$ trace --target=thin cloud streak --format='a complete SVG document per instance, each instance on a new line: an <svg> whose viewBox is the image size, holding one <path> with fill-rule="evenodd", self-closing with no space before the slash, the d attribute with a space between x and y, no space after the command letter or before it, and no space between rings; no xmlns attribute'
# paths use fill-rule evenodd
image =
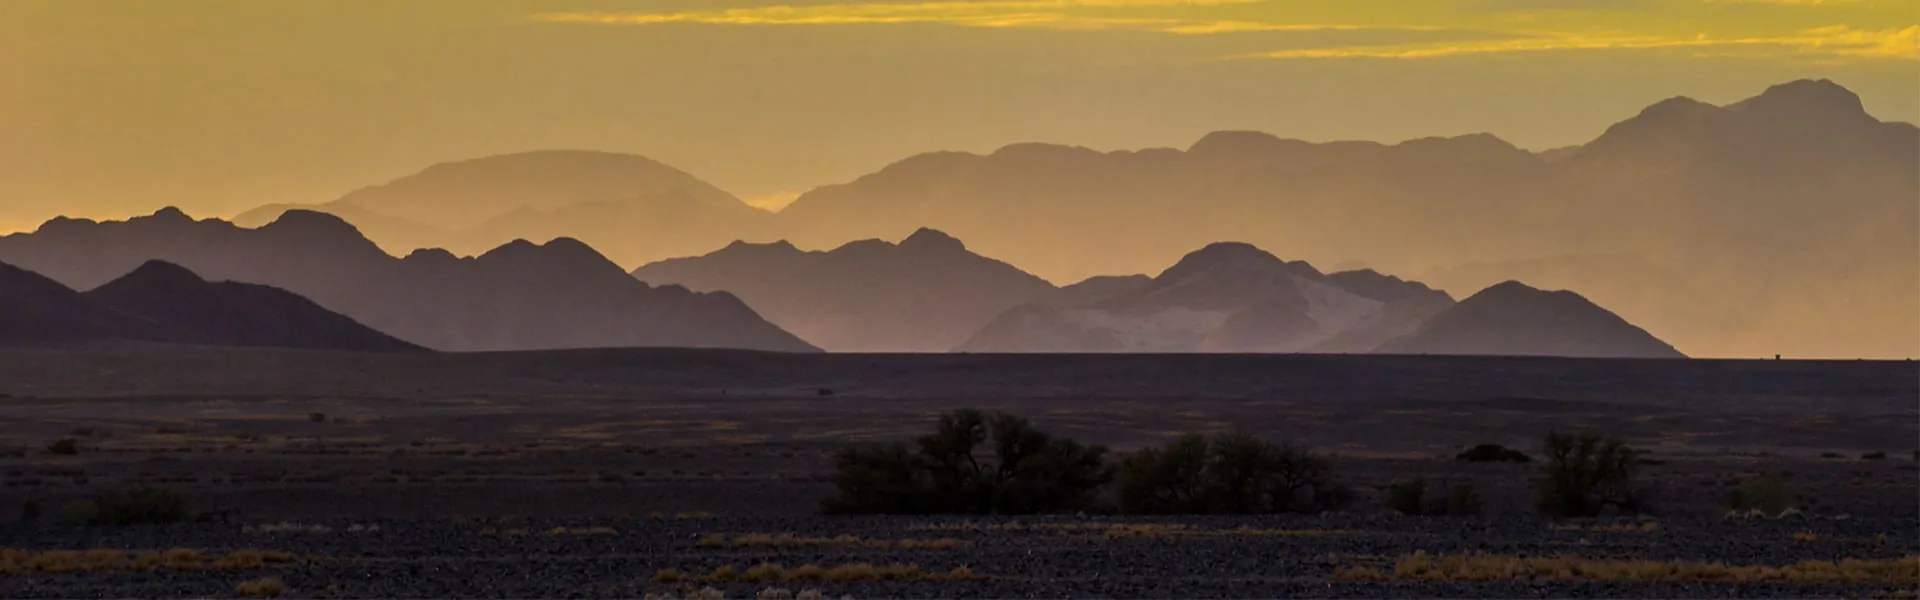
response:
<svg viewBox="0 0 1920 600"><path fill-rule="evenodd" d="M1603 36L1557 35L1506 40L1294 49L1250 55L1244 58L1287 59L1328 59L1351 58L1418 59L1477 54L1595 50L1632 50L1694 48L1697 56L1736 56L1772 58L1799 56L1911 60L1920 60L1920 26L1894 30L1862 31L1840 25L1806 30L1796 35L1776 37L1712 38L1703 36L1689 39L1664 38L1655 36Z"/></svg>

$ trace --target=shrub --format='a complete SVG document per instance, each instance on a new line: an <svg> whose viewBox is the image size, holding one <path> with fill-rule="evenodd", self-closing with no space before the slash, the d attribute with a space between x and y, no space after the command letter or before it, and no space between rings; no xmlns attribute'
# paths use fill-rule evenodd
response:
<svg viewBox="0 0 1920 600"><path fill-rule="evenodd" d="M1476 515L1482 511L1483 503L1474 486L1469 483L1457 484L1448 488L1446 497L1430 501L1425 497L1426 483L1423 479L1393 484L1388 488L1388 508L1405 515L1452 516Z"/></svg>
<svg viewBox="0 0 1920 600"><path fill-rule="evenodd" d="M125 492L103 492L91 500L74 501L63 506L59 520L60 524L73 526L90 525L114 526L191 522L196 517L183 495L167 490L142 487Z"/></svg>
<svg viewBox="0 0 1920 600"><path fill-rule="evenodd" d="M1738 511L1759 510L1763 515L1776 516L1798 507L1797 491L1785 477L1778 475L1766 475L1745 483L1730 492L1727 503L1729 510Z"/></svg>
<svg viewBox="0 0 1920 600"><path fill-rule="evenodd" d="M1183 436L1163 447L1148 447L1123 460L1117 494L1121 510L1132 513L1155 514L1180 513L1258 513L1313 512L1343 508L1352 501L1351 490L1330 483L1325 460L1288 444L1274 444L1246 434L1226 433L1208 437L1196 434Z"/></svg>
<svg viewBox="0 0 1920 600"><path fill-rule="evenodd" d="M1452 487L1449 491L1446 507L1446 514L1457 516L1479 515L1482 511L1485 505L1472 483L1462 483Z"/></svg>
<svg viewBox="0 0 1920 600"><path fill-rule="evenodd" d="M1467 462L1507 462L1522 463L1531 462L1531 457L1517 450L1511 449L1499 444L1480 444L1466 450L1456 456L1456 460Z"/></svg>
<svg viewBox="0 0 1920 600"><path fill-rule="evenodd" d="M47 452L56 455L78 455L78 449L76 440L72 438L64 438L50 444L47 448Z"/></svg>
<svg viewBox="0 0 1920 600"><path fill-rule="evenodd" d="M1423 511L1425 484L1424 480L1416 480L1408 482L1394 483L1389 487L1387 497L1388 508L1404 515L1420 515Z"/></svg>
<svg viewBox="0 0 1920 600"><path fill-rule="evenodd" d="M19 521L24 524L29 524L37 522L42 518L44 511L39 503L32 501L27 501L22 504Z"/></svg>
<svg viewBox="0 0 1920 600"><path fill-rule="evenodd" d="M960 410L942 415L934 432L919 438L914 449L899 443L845 448L835 454L834 495L822 503L824 513L928 514L1019 514L1072 510L1089 506L1097 489L1113 478L1104 462L1105 448L1054 437L1033 428L1026 419L1003 413L986 414L976 410Z"/></svg>
<svg viewBox="0 0 1920 600"><path fill-rule="evenodd" d="M1887 458L1887 454L1882 451L1863 453L1860 458L1863 460L1883 460Z"/></svg>
<svg viewBox="0 0 1920 600"><path fill-rule="evenodd" d="M66 526L83 526L93 524L99 513L98 508L94 502L89 500L74 500L63 505L57 519L58 524Z"/></svg>
<svg viewBox="0 0 1920 600"><path fill-rule="evenodd" d="M310 413L308 417L310 422L319 423L325 422L327 418L324 413L314 412L315 413Z"/></svg>
<svg viewBox="0 0 1920 600"><path fill-rule="evenodd" d="M1632 487L1636 469L1636 452L1618 440L1605 438L1588 430L1577 435L1552 432L1548 434L1543 452L1547 463L1538 484L1540 510L1550 515L1565 517L1589 517L1598 515L1609 506L1630 512L1634 505L1634 491Z"/></svg>

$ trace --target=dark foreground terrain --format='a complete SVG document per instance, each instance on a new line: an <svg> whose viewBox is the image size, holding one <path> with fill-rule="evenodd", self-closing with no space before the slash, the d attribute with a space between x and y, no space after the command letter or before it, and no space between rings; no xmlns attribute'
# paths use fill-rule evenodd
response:
<svg viewBox="0 0 1920 600"><path fill-rule="evenodd" d="M235 596L244 582L277 577L282 595L300 597L623 597L714 590L733 597L816 590L830 597L1154 597L1911 596L1920 583L1920 548L1920 476L1913 461L1920 432L1920 368L1909 362L1660 361L1389 357L1120 356L799 356L720 351L643 350L403 356L265 351L126 349L0 353L0 549L0 597ZM1022 413L1045 430L1126 451L1182 433L1238 430L1306 445L1330 456L1335 477L1360 494L1343 514L1260 517L1115 517L937 518L816 516L833 450L850 441L905 439L924 431L938 412L966 406ZM1451 457L1471 444L1499 443L1534 452L1546 430L1595 427L1650 452L1639 479L1655 495L1654 516L1555 521L1535 514L1530 488L1539 464L1462 464ZM60 527L66 502L141 485L179 491L214 522L163 526ZM1484 516L1403 517L1384 508L1386 486L1420 477L1435 486L1472 482L1486 501ZM1787 474L1802 514L1775 519L1726 518L1726 495L1763 474ZM60 439L73 439L74 455L49 452ZM42 514L17 523L28 502Z"/></svg>

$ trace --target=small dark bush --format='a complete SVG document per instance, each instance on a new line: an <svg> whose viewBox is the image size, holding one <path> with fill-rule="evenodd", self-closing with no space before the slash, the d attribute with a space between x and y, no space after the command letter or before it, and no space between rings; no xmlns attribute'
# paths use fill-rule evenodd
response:
<svg viewBox="0 0 1920 600"><path fill-rule="evenodd" d="M124 492L103 492L91 500L74 501L63 506L59 520L61 524L74 526L87 525L113 526L178 523L194 521L195 515L182 495L168 490L142 487Z"/></svg>
<svg viewBox="0 0 1920 600"><path fill-rule="evenodd" d="M58 524L65 526L84 526L93 524L98 518L99 511L97 505L91 500L75 500L62 505L61 511L56 520Z"/></svg>
<svg viewBox="0 0 1920 600"><path fill-rule="evenodd" d="M328 419L324 413L315 412L309 414L309 422L319 423L324 422Z"/></svg>
<svg viewBox="0 0 1920 600"><path fill-rule="evenodd" d="M25 501L21 508L19 522L29 524L37 522L43 517L44 511L42 507L36 502L32 501Z"/></svg>
<svg viewBox="0 0 1920 600"><path fill-rule="evenodd" d="M960 410L941 416L935 432L917 439L917 449L896 443L847 448L835 454L835 495L823 502L822 511L832 513L907 514L1022 514L1078 510L1091 507L1096 491L1113 478L1104 461L1104 446L1084 446L1070 439L1056 439L1032 427L1026 419L1003 413L986 414L976 410ZM991 444L991 455L983 446Z"/></svg>
<svg viewBox="0 0 1920 600"><path fill-rule="evenodd" d="M1504 462L1525 463L1533 460L1529 456L1517 450L1511 449L1499 444L1480 444L1458 454L1455 460L1467 462Z"/></svg>
<svg viewBox="0 0 1920 600"><path fill-rule="evenodd" d="M1887 458L1887 454L1884 452L1875 452L1863 453L1860 458L1863 460L1883 460Z"/></svg>
<svg viewBox="0 0 1920 600"><path fill-rule="evenodd" d="M1448 488L1446 497L1429 499L1426 495L1426 483L1423 479L1392 484L1388 490L1387 507L1404 515L1451 516L1463 516L1480 514L1484 505L1474 486L1469 483L1456 484Z"/></svg>
<svg viewBox="0 0 1920 600"><path fill-rule="evenodd" d="M1619 440L1605 438L1589 430L1578 435L1549 432L1543 451L1546 462L1541 479L1537 482L1539 507L1546 514L1563 517L1596 517L1609 506L1631 512L1633 505L1637 453Z"/></svg>
<svg viewBox="0 0 1920 600"><path fill-rule="evenodd" d="M1846 458L1842 454L1835 452L1824 452L1819 456L1824 459L1841 459Z"/></svg>
<svg viewBox="0 0 1920 600"><path fill-rule="evenodd" d="M1425 509L1424 504L1425 480L1415 480L1413 481L1390 484L1387 495L1387 504L1388 508L1404 515L1421 515Z"/></svg>
<svg viewBox="0 0 1920 600"><path fill-rule="evenodd" d="M78 455L78 449L76 440L72 438L65 438L52 443L47 447L47 451L52 454L59 455Z"/></svg>
<svg viewBox="0 0 1920 600"><path fill-rule="evenodd" d="M1446 507L1446 514L1456 516L1465 516L1482 514L1484 503L1473 484L1469 483L1455 484L1449 491Z"/></svg>
<svg viewBox="0 0 1920 600"><path fill-rule="evenodd" d="M1792 508L1797 508L1799 501L1797 492L1786 477L1778 475L1766 475L1747 482L1729 492L1727 504L1729 510L1737 511L1758 510L1763 514L1776 516Z"/></svg>
<svg viewBox="0 0 1920 600"><path fill-rule="evenodd" d="M1117 495L1121 511L1140 514L1168 514L1317 512L1343 509L1353 501L1352 490L1330 483L1326 460L1288 444L1274 444L1246 434L1228 433L1209 437L1196 434L1185 435L1163 447L1151 447L1140 450L1123 461Z"/></svg>

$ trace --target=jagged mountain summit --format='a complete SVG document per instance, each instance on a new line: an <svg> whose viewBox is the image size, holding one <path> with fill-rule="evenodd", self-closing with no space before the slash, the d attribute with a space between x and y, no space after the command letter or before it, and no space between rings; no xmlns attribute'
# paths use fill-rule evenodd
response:
<svg viewBox="0 0 1920 600"><path fill-rule="evenodd" d="M1377 352L1395 354L1493 355L1510 356L1569 356L1611 358L1686 358L1681 352L1640 328L1571 291L1543 291L1512 280L1488 288L1433 316L1415 331L1381 346Z"/></svg>
<svg viewBox="0 0 1920 600"><path fill-rule="evenodd" d="M703 256L662 261L639 267L631 275L649 283L682 285L697 291L723 290L733 293L772 322L810 342L832 351L871 352L944 352L957 345L1000 312L1017 305L1045 298L1056 291L1053 285L1011 265L970 252L962 242L938 231L922 228L895 244L879 240L854 241L829 251L803 251L786 242L759 244L739 242Z"/></svg>
<svg viewBox="0 0 1920 600"><path fill-rule="evenodd" d="M463 351L635 346L721 347L803 352L817 349L766 321L729 293L695 293L677 286L652 287L634 279L585 244L566 238L539 245L520 240L468 259L443 251L417 251L402 259L387 255L340 217L312 211L292 210L267 225L249 230L218 219L195 220L172 208L149 216L116 223L58 218L32 233L0 237L0 260L27 267L74 287L92 287L155 259L180 265L209 279L268 285L301 294L322 306L405 341L440 350Z"/></svg>
<svg viewBox="0 0 1920 600"><path fill-rule="evenodd" d="M265 286L224 282L208 282L182 267L152 260L136 270L84 294L35 273L0 263L0 345L56 345L136 343L386 352L420 351L424 349L373 330L288 291Z"/></svg>
<svg viewBox="0 0 1920 600"><path fill-rule="evenodd" d="M1426 317L1452 304L1451 297L1422 285L1374 274L1324 274L1302 261L1287 262L1246 243L1214 243L1189 254L1157 276L1118 295L1076 304L1027 303L999 316L956 349L969 352L1361 352L1408 331Z"/></svg>

